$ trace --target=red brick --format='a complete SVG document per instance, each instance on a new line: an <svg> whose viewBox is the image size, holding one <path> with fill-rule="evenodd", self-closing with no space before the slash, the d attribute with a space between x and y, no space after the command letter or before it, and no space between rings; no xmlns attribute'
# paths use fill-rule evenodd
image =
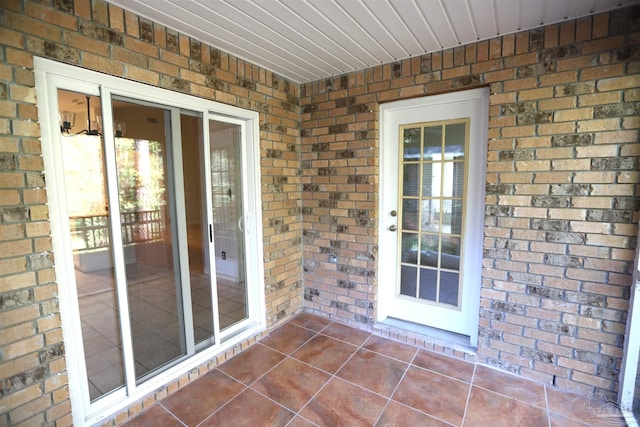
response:
<svg viewBox="0 0 640 427"><path fill-rule="evenodd" d="M49 7L47 6L31 2L26 3L25 11L28 16L35 18L39 21L43 21L56 26L72 30L78 30L78 22L76 17Z"/></svg>

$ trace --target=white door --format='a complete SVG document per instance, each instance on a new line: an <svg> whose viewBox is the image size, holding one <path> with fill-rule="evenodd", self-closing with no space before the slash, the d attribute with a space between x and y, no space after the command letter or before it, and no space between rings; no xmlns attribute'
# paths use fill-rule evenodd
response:
<svg viewBox="0 0 640 427"><path fill-rule="evenodd" d="M385 104L381 108L381 137L380 227L379 231L380 267L378 321L394 318L468 336L470 345L477 345L478 313L481 282L488 109L488 89L483 88Z"/></svg>

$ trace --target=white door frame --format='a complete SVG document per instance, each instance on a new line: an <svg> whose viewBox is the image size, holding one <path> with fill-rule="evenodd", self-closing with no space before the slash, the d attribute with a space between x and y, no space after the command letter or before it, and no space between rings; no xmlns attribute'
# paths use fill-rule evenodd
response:
<svg viewBox="0 0 640 427"><path fill-rule="evenodd" d="M630 426L637 425L633 412L633 405L640 352L640 313L636 313L637 309L636 305L640 305L640 248L636 252L635 266L632 285L630 289L630 297L627 323L626 328L623 358L620 374L620 381L618 397L618 402L625 418Z"/></svg>
<svg viewBox="0 0 640 427"><path fill-rule="evenodd" d="M97 424L134 403L146 395L265 329L266 317L263 253L260 168L259 113L139 83L35 56L34 64L44 168L47 179L48 202L53 250L56 255L55 271L59 290L60 311L69 380L69 390L74 424L80 426ZM57 88L88 93L98 97L102 93L103 108L109 108L110 94L118 95L185 110L201 112L204 126L208 126L209 117L225 117L242 125L245 136L241 157L247 166L243 181L245 234L248 270L248 318L237 326L216 337L216 343L140 384L136 384L127 372L128 386L113 392L93 402L89 399L74 269L67 212L63 165L60 147L60 126L58 116ZM105 112L105 140L113 139L110 112ZM123 330L123 343L131 340L128 330ZM208 132L203 128L206 149L208 147ZM131 353L130 345L125 350Z"/></svg>
<svg viewBox="0 0 640 427"><path fill-rule="evenodd" d="M420 123L458 118L441 115L439 107L459 106L463 109L476 108L478 118L472 118L471 123L467 171L469 178L465 192L466 211L471 214L464 215L465 244L466 260L464 267L465 282L461 305L468 315L463 332L455 331L469 337L469 345L477 346L482 265L482 252L484 221L484 202L486 175L486 163L488 112L488 88L475 89L387 103L382 105L380 111L380 135L379 226L378 296L377 321L383 322L390 317L394 317L393 306L398 278L397 268L398 262L383 254L383 248L397 248L398 244L397 232L388 231L390 226L398 227L398 218L389 214L392 209L398 211L398 127L403 124ZM423 111L428 108L432 109L427 117ZM464 111L459 118L471 116ZM439 329L448 330L440 325Z"/></svg>

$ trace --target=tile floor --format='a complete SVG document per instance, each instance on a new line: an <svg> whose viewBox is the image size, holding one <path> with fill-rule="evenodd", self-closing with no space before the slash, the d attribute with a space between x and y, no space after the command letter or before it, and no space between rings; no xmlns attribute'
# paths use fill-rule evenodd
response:
<svg viewBox="0 0 640 427"><path fill-rule="evenodd" d="M428 426L555 427L626 426L613 404L570 394L486 367L451 358L397 342L304 312L278 328L258 343L221 365L216 369L167 397L127 423L127 427L146 426L255 426L388 426L417 427Z"/></svg>

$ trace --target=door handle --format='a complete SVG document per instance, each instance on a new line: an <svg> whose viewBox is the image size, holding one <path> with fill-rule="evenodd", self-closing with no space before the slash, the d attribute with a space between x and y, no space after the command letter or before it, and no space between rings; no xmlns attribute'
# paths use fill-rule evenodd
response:
<svg viewBox="0 0 640 427"><path fill-rule="evenodd" d="M396 225L392 225L388 227L389 231L395 232L397 230L397 226Z"/></svg>

